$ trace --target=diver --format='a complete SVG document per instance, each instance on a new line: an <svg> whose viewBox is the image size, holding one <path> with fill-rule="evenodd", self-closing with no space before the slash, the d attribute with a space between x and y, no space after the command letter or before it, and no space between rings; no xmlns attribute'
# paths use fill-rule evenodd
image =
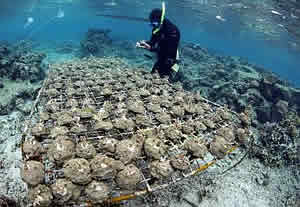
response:
<svg viewBox="0 0 300 207"><path fill-rule="evenodd" d="M151 73L159 72L160 77L164 77L168 76L170 81L175 81L177 74L179 70L179 64L178 66L179 56L178 49L180 38L180 32L176 25L173 24L169 19L165 18L165 5L163 1L162 9L153 9L149 16L150 24L152 27L152 33L150 41L143 40L136 43L137 47L146 49L152 52L156 52L158 58L152 69Z"/></svg>

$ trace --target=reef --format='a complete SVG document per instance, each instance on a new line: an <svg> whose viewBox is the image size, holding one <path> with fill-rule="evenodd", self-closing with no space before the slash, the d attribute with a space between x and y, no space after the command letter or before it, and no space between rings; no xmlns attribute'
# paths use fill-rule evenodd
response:
<svg viewBox="0 0 300 207"><path fill-rule="evenodd" d="M299 149L300 139L299 131L300 123L300 118L294 113L289 113L286 118L279 122L267 123L260 127L260 138L254 147L252 155L259 158L266 166L271 166L275 167L292 165L293 166L299 166L300 162L300 147Z"/></svg>
<svg viewBox="0 0 300 207"><path fill-rule="evenodd" d="M45 71L43 67L42 61L46 56L45 54L33 52L28 48L28 44L24 43L21 43L17 45L14 45L4 42L0 44L0 78L7 78L11 80L28 80L31 82L36 82L41 80L45 78Z"/></svg>
<svg viewBox="0 0 300 207"><path fill-rule="evenodd" d="M46 71L47 67L43 63L43 59L45 58L45 54L34 52L32 50L32 43L28 42L22 42L16 45L11 44L3 41L0 45L0 94L1 98L0 109L0 115L6 115L16 110L20 111L25 114L29 114L31 109L30 103L35 97L39 88L39 82L44 79L46 75Z"/></svg>
<svg viewBox="0 0 300 207"><path fill-rule="evenodd" d="M106 29L96 29L90 28L87 32L84 39L80 42L81 47L80 48L80 52L79 57L84 57L92 55L97 56L105 56L106 54L106 50L111 50L112 39L109 36L110 30Z"/></svg>
<svg viewBox="0 0 300 207"><path fill-rule="evenodd" d="M3 83L5 85L0 91L1 102L0 103L0 115L6 115L10 114L14 111L19 111L25 115L29 114L31 110L31 106L32 100L34 100L37 94L40 87L40 85L38 84L32 84L32 83L7 80L4 80Z"/></svg>
<svg viewBox="0 0 300 207"><path fill-rule="evenodd" d="M293 88L287 81L283 81L275 74L266 70L250 64L246 61L239 58L219 56L214 56L207 50L202 48L198 45L192 44L185 44L181 50L181 54L184 60L183 65L181 80L185 89L195 91L199 90L204 97L223 105L227 105L236 112L243 111L247 108L251 111L252 120L256 120L260 123L273 122L278 122L285 118L287 112L300 112L300 89Z"/></svg>
<svg viewBox="0 0 300 207"><path fill-rule="evenodd" d="M131 65L135 67L138 62L146 60L143 68L147 67L145 66L151 67L151 64L146 61L153 58L151 52L143 51L147 55L148 59L143 56L141 58L141 50L137 50L135 46L135 42L128 40L117 41L112 39L111 34L111 29L98 29L90 28L86 33L84 39L80 42L80 46L78 50L75 54L77 58L84 58L89 57L92 55L96 57L109 57L124 58ZM71 49L71 46L67 47Z"/></svg>
<svg viewBox="0 0 300 207"><path fill-rule="evenodd" d="M22 179L26 182L29 188L29 197L30 203L36 206L47 206L54 205L59 206L113 203L132 197L160 190L204 170L225 157L240 145L247 145L252 137L249 123L249 117L243 113L239 114L203 98L200 94L185 91L180 83L170 84L167 79L161 79L157 74L153 75L144 70L138 69L133 70L126 68L126 63L120 59L106 58L89 58L76 61L51 65L49 75L40 91L34 106L35 110L26 126L21 147L24 163L21 172Z"/></svg>

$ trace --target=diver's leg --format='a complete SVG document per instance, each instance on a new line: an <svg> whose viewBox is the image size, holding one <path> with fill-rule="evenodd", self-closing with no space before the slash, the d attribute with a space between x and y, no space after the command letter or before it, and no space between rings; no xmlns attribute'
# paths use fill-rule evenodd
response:
<svg viewBox="0 0 300 207"><path fill-rule="evenodd" d="M155 61L157 62L153 65L151 72L152 74L156 72L158 72L159 68L160 61L159 63L159 61Z"/></svg>
<svg viewBox="0 0 300 207"><path fill-rule="evenodd" d="M175 76L174 73L178 72L176 71L175 71L171 68L176 64L177 52L178 48L178 44L179 42L177 38L169 38L171 39L167 40L161 48L161 51L163 55L162 67L161 67L163 71L162 73L165 75L170 76Z"/></svg>

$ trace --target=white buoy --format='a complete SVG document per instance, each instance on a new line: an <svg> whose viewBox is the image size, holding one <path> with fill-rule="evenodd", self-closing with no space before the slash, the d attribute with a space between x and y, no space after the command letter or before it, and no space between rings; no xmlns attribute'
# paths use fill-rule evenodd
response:
<svg viewBox="0 0 300 207"><path fill-rule="evenodd" d="M272 10L271 13L278 15L280 15L281 17L282 14L274 10Z"/></svg>
<svg viewBox="0 0 300 207"><path fill-rule="evenodd" d="M107 2L103 4L106 6L116 6L118 4L113 0L111 2Z"/></svg>
<svg viewBox="0 0 300 207"><path fill-rule="evenodd" d="M64 11L60 8L58 11L58 12L56 17L59 18L63 18L65 16Z"/></svg>
<svg viewBox="0 0 300 207"><path fill-rule="evenodd" d="M24 29L31 25L34 21L34 18L32 17L28 17L26 23L24 25Z"/></svg>
<svg viewBox="0 0 300 207"><path fill-rule="evenodd" d="M222 17L218 15L217 17L216 15L216 19L217 19L221 21L225 21L227 20Z"/></svg>

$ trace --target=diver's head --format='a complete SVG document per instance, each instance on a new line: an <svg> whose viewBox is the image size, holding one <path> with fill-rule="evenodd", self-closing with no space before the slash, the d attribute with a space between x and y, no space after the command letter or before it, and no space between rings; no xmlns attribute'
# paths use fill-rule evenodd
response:
<svg viewBox="0 0 300 207"><path fill-rule="evenodd" d="M150 14L149 17L150 25L153 27L159 27L161 23L162 13L162 9L155 8L157 9L153 9Z"/></svg>

